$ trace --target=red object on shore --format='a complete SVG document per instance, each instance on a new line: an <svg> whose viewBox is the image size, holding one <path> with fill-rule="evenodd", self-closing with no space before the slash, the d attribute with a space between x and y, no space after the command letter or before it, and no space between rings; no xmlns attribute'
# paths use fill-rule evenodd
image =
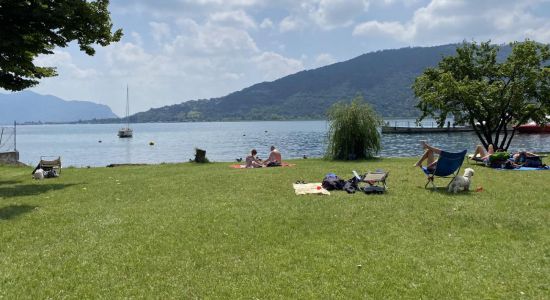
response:
<svg viewBox="0 0 550 300"><path fill-rule="evenodd" d="M526 134L533 133L550 133L550 123L545 124L547 125L541 126L533 122L531 122L526 124L518 126L516 128L519 133L528 133Z"/></svg>

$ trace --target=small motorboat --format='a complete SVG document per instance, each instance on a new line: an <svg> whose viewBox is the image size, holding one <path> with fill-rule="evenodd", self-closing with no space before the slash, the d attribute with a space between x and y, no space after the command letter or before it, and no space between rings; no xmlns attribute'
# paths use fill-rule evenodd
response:
<svg viewBox="0 0 550 300"><path fill-rule="evenodd" d="M546 123L546 124L541 126L534 122L529 122L531 123L524 124L516 127L516 130L520 133L531 134L550 133L550 123Z"/></svg>

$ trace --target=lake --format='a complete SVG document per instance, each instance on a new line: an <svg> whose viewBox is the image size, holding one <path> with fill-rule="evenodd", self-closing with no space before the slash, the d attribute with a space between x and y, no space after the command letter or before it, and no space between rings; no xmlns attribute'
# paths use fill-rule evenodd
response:
<svg viewBox="0 0 550 300"><path fill-rule="evenodd" d="M281 150L284 158L321 157L324 153L326 146L327 123L323 121L267 121L263 122L216 122L194 123L157 123L131 124L135 137L128 139L119 139L116 134L121 124L39 125L17 126L17 149L20 153L20 162L35 166L42 155L61 156L64 166L105 166L112 163L141 163L184 162L194 157L194 148L206 149L209 160L230 162L247 155L252 148L256 148L261 158L267 158L270 145L275 145ZM423 152L419 145L419 140L426 140L435 146L444 147L447 151L473 150L478 140L473 132L445 134L382 134L382 150L380 155L386 157L397 157L420 156ZM516 135L510 149L519 150L550 151L550 135ZM148 144L154 142L153 147Z"/></svg>

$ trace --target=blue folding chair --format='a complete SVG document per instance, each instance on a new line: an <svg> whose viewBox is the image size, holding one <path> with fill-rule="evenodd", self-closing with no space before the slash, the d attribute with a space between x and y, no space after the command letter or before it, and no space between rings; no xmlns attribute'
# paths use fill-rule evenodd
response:
<svg viewBox="0 0 550 300"><path fill-rule="evenodd" d="M435 169L429 169L426 167L421 167L423 171L427 177L428 181L425 186L426 189L431 182L433 188L436 188L435 182L434 184L435 177L448 178L452 178L448 185L459 173L465 157L467 150L463 151L458 153L454 153L443 151L442 150L440 154L436 164Z"/></svg>

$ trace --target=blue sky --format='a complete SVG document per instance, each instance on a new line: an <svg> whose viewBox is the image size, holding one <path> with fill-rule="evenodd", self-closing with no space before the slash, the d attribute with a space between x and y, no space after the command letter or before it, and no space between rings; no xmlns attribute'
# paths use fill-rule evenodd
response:
<svg viewBox="0 0 550 300"><path fill-rule="evenodd" d="M292 73L350 59L364 53L378 50L411 46L429 46L472 40L502 43L529 38L541 42L550 43L550 0L513 1L509 0L466 1L450 0L309 0L302 1L235 0L112 0L110 7L115 28L123 28L124 36L121 42L104 48L98 47L96 56L88 57L73 46L56 50L56 54L37 58L37 64L58 67L59 76L43 80L33 91L44 94L50 94L69 100L86 100L109 105L120 116L124 110L126 84L130 86L131 113L185 101L222 96L262 81L270 81Z"/></svg>

